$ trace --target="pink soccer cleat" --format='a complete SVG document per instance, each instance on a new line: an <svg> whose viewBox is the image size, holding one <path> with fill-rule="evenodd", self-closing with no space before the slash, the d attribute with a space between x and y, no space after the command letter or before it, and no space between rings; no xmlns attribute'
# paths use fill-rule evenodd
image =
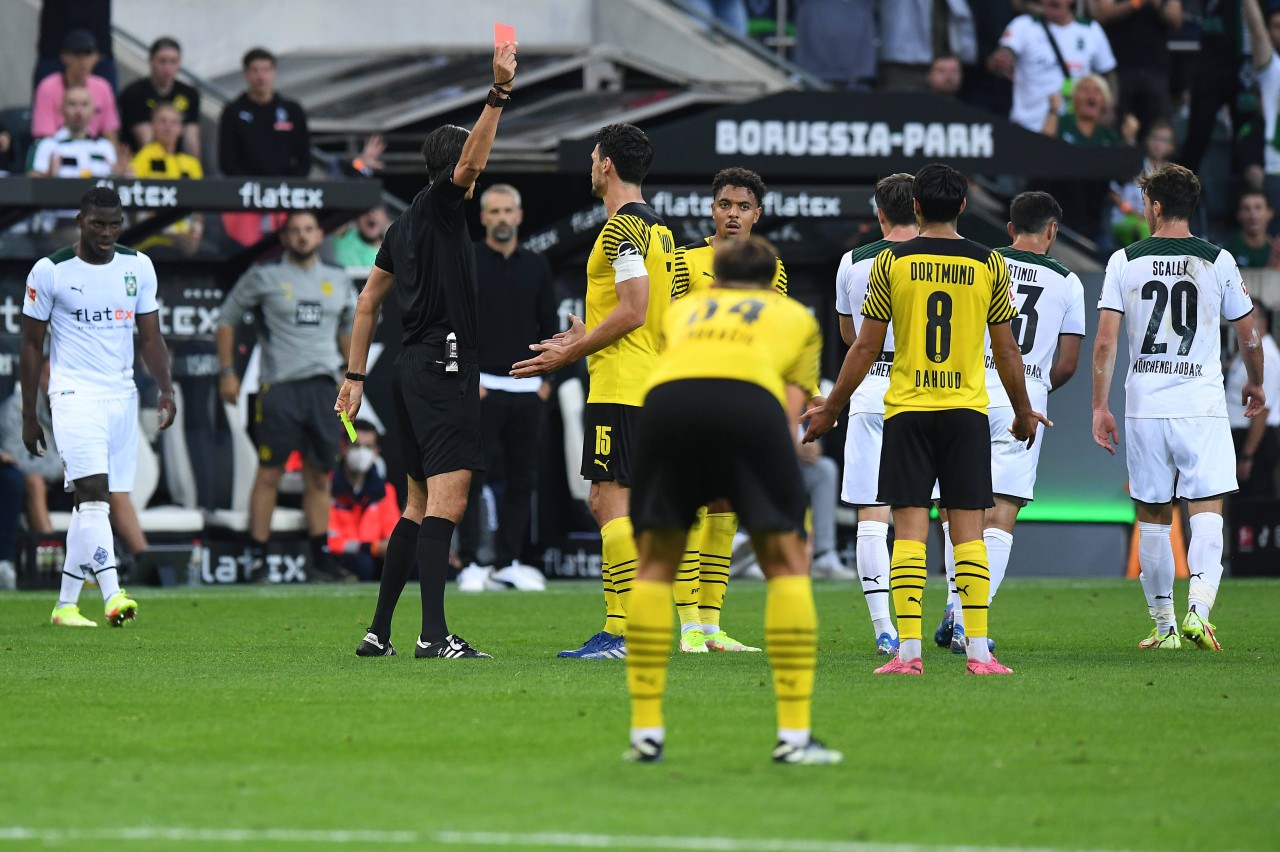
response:
<svg viewBox="0 0 1280 852"><path fill-rule="evenodd" d="M984 663L970 658L967 663L967 673L977 675L1003 675L1012 674L1014 671L1000 664L994 656L989 661Z"/></svg>
<svg viewBox="0 0 1280 852"><path fill-rule="evenodd" d="M922 675L923 671L922 659L918 657L909 661L902 661L899 657L894 657L890 662L874 670L874 674Z"/></svg>

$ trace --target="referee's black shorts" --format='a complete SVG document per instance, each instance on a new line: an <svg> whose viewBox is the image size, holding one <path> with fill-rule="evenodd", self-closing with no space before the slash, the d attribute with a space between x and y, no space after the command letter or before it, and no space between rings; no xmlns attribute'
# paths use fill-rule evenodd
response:
<svg viewBox="0 0 1280 852"><path fill-rule="evenodd" d="M927 508L931 506L934 482L938 483L940 491L939 505L946 509L984 509L993 506L989 423L986 415L970 409L945 409L933 411L904 411L885 418L879 472L878 501L891 506Z"/></svg>
<svg viewBox="0 0 1280 852"><path fill-rule="evenodd" d="M480 423L479 368L474 362L459 363L457 372L446 372L439 347L409 346L397 356L392 377L393 399L402 452L408 476L417 481L424 481L432 476L459 470L484 471Z"/></svg>
<svg viewBox="0 0 1280 852"><path fill-rule="evenodd" d="M300 380L263 385L256 397L253 433L261 465L265 467L281 467L293 451L301 451L304 461L326 473L332 469L339 452L340 423L335 426L333 402L338 387L330 376L316 376Z"/></svg>
<svg viewBox="0 0 1280 852"><path fill-rule="evenodd" d="M787 419L775 396L765 389L751 382L722 379L685 379L662 384L650 390L637 424L631 505L632 524L637 534L647 529L689 529L700 507L716 499L729 499L745 528L755 532L775 531L803 533L807 497Z"/></svg>

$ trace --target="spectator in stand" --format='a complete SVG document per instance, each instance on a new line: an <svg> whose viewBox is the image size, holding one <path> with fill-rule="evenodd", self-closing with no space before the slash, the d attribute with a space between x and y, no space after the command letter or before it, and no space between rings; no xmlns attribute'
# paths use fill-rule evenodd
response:
<svg viewBox="0 0 1280 852"><path fill-rule="evenodd" d="M973 17L965 0L879 0L878 6L880 30L879 83L881 88L891 91L926 91L932 62L936 57L955 52L963 61L974 62L977 56L977 45Z"/></svg>
<svg viewBox="0 0 1280 852"><path fill-rule="evenodd" d="M961 62L955 54L945 53L935 58L929 68L927 79L928 91L932 94L949 98L955 98L963 86L964 80Z"/></svg>
<svg viewBox="0 0 1280 852"><path fill-rule="evenodd" d="M1070 96L1074 81L1091 73L1110 74L1116 69L1116 61L1106 36L1097 21L1083 22L1074 18L1071 0L1042 0L1043 16L1022 14L1010 22L988 64L992 72L1011 79L1013 83L1013 103L1009 120L1030 130L1039 131L1044 126L1051 94Z"/></svg>
<svg viewBox="0 0 1280 852"><path fill-rule="evenodd" d="M875 12L876 0L798 0L795 15L796 39L793 54L795 64L814 76L838 88L853 90L871 90L876 80L876 52L877 26Z"/></svg>
<svg viewBox="0 0 1280 852"><path fill-rule="evenodd" d="M355 442L344 445L341 463L335 469L331 483L332 501L330 509L328 535L329 548L343 567L365 582L380 577L382 560L392 531L398 523L401 513L395 488L386 480L385 467L381 465L377 428L368 420L358 419L353 424L357 437Z"/></svg>
<svg viewBox="0 0 1280 852"><path fill-rule="evenodd" d="M530 345L552 338L559 330L557 303L550 266L543 256L518 246L518 229L523 217L520 192L508 184L494 184L481 195L481 223L486 232L485 240L475 244L479 315L477 356L479 365L480 423L486 470L473 475L466 510L460 530L459 555L465 567L458 577L459 588L465 591L483 591L491 569L496 567L495 579L518 581L521 574L536 570L520 563L531 519L531 496L536 484L538 439L551 387L546 378L511 378L511 365L528 357ZM479 497L485 483L503 482L492 566L478 566L479 520L485 504Z"/></svg>
<svg viewBox="0 0 1280 852"><path fill-rule="evenodd" d="M74 30L83 29L92 34L102 51L97 64L93 66L92 73L107 80L113 92L119 87L112 47L111 0L42 0L37 45L38 57L32 83L33 89L48 75L63 71L65 67L60 54L65 37Z"/></svg>
<svg viewBox="0 0 1280 852"><path fill-rule="evenodd" d="M0 126L0 177L6 174L13 169L14 159L13 140L11 134Z"/></svg>
<svg viewBox="0 0 1280 852"><path fill-rule="evenodd" d="M119 171L126 171L127 164L120 163L121 168L117 170L117 148L111 141L94 135L90 129L94 111L94 105L89 90L79 85L65 89L62 96L60 127L37 143L31 158L30 174L34 176L77 178L88 177L106 177Z"/></svg>
<svg viewBox="0 0 1280 852"><path fill-rule="evenodd" d="M175 103L161 102L152 109L147 136L152 140L142 147L131 162L135 176L143 178L202 179L203 172L200 162L196 157L178 150L184 131L182 114ZM157 248L176 247L185 257L194 254L199 248L203 234L203 214L195 213L164 229L162 233L149 238L133 248L142 251L150 251Z"/></svg>
<svg viewBox="0 0 1280 852"><path fill-rule="evenodd" d="M1260 269L1280 267L1280 238L1271 236L1268 231L1274 216L1274 211L1265 193L1247 189L1239 198L1236 215L1240 228L1228 236L1222 243L1222 248L1234 257L1239 267ZM1280 396L1268 399L1268 405L1280 406Z"/></svg>
<svg viewBox="0 0 1280 852"><path fill-rule="evenodd" d="M86 29L72 30L64 39L61 56L66 71L52 73L42 79L37 86L33 100L31 134L36 139L52 136L63 124L62 104L65 92L72 88L86 88L90 94L93 108L87 123L88 135L104 137L114 144L118 143L119 120L114 92L110 83L105 79L91 73L99 57L97 43L92 33Z"/></svg>
<svg viewBox="0 0 1280 852"><path fill-rule="evenodd" d="M1224 105L1229 111L1233 139L1231 155L1232 171L1251 188L1262 188L1265 139L1262 132L1264 117L1259 108L1259 98L1254 83L1257 69L1264 69L1270 60L1267 34L1256 0L1214 0L1205 4L1201 19L1200 47L1191 79L1189 112L1186 135L1179 160L1181 165L1198 172ZM1261 28L1256 34L1250 12L1251 7ZM1266 84L1262 83L1264 109L1275 107L1266 105ZM1262 46L1262 50L1251 50L1250 45Z"/></svg>
<svg viewBox="0 0 1280 852"><path fill-rule="evenodd" d="M1262 187L1266 193L1273 210L1280 206L1280 124L1276 117L1280 111L1280 53L1280 9L1273 11L1265 20L1257 0L1241 0L1251 44L1257 45L1252 54L1253 66L1257 74L1263 120L1263 155L1264 175ZM1280 401L1276 401L1275 409L1280 411ZM1275 231L1277 223L1273 221L1271 231Z"/></svg>
<svg viewBox="0 0 1280 852"><path fill-rule="evenodd" d="M201 158L200 121L200 94L195 88L177 79L181 64L181 49L177 40L166 36L153 41L149 51L150 75L135 81L121 92L119 104L122 124L126 132L126 140L134 151L140 151L153 140L152 115L157 106L170 103L179 112L181 123L181 151L197 160Z"/></svg>
<svg viewBox="0 0 1280 852"><path fill-rule="evenodd" d="M1121 133L1105 124L1104 118L1110 111L1113 103L1111 88L1102 76L1094 74L1076 80L1072 95L1072 109L1061 116L1063 98L1057 92L1050 96L1050 106L1042 130L1047 135L1054 136L1072 145L1091 147L1112 147L1135 142L1138 121L1132 116L1126 116ZM1098 241L1103 235L1103 207L1111 188L1107 181L1083 179L1053 184L1051 192L1059 201L1064 212L1064 220L1083 235Z"/></svg>
<svg viewBox="0 0 1280 852"><path fill-rule="evenodd" d="M248 89L224 107L219 124L219 161L221 173L230 176L307 176L311 164L310 141L305 112L297 102L283 98L275 91L276 57L265 49L256 46L243 56L242 67Z"/></svg>
<svg viewBox="0 0 1280 852"><path fill-rule="evenodd" d="M16 589L16 572L15 568L17 533L24 497L24 477L17 465L18 458L9 452L0 450L0 591Z"/></svg>
<svg viewBox="0 0 1280 852"><path fill-rule="evenodd" d="M967 102L998 115L1007 116L1010 111L1012 96L1011 84L1007 76L993 73L986 61L998 47L1007 25L1016 14L1012 0L968 0L968 5L973 18L977 52L973 62L964 65L964 86L960 97Z"/></svg>
<svg viewBox="0 0 1280 852"><path fill-rule="evenodd" d="M745 38L748 34L748 16L745 0L686 0L687 4L701 12L707 17L716 19L728 29Z"/></svg>
<svg viewBox="0 0 1280 852"><path fill-rule="evenodd" d="M1175 147L1175 132L1172 124L1167 118L1157 118L1147 126L1144 142L1146 155L1140 174L1124 184L1113 182L1111 186L1112 208L1111 224L1113 237L1117 245L1123 247L1150 236L1150 228L1144 214L1144 202L1138 180L1144 175L1152 173L1162 168L1173 154Z"/></svg>
<svg viewBox="0 0 1280 852"><path fill-rule="evenodd" d="M1275 478L1280 449L1280 351L1269 332L1268 311L1255 297L1253 301L1255 327L1260 337L1263 353L1263 384L1266 403L1263 413L1251 418L1245 418L1240 396L1247 377L1242 355L1237 351L1227 372L1225 386L1228 414L1237 456L1238 495L1244 497L1275 497L1277 493Z"/></svg>
<svg viewBox="0 0 1280 852"><path fill-rule="evenodd" d="M367 268L372 267L390 222L386 209L382 206L378 206L362 213L338 235L330 239L330 246L334 262L339 266Z"/></svg>
<svg viewBox="0 0 1280 852"><path fill-rule="evenodd" d="M1173 115L1174 110L1170 92L1171 63L1167 40L1181 29L1183 22L1183 8L1181 0L1090 0L1090 13L1102 25L1116 56L1118 85L1117 111L1120 115L1133 114L1139 119L1142 132L1146 133L1153 121Z"/></svg>

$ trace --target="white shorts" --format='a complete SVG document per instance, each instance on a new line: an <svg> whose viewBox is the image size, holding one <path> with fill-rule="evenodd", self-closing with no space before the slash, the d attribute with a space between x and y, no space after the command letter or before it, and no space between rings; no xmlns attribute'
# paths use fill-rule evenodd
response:
<svg viewBox="0 0 1280 852"><path fill-rule="evenodd" d="M110 492L133 492L139 440L138 401L136 394L125 398L93 399L69 395L56 395L51 398L54 437L65 468L68 483L88 476L107 473Z"/></svg>
<svg viewBox="0 0 1280 852"><path fill-rule="evenodd" d="M1235 476L1236 460L1228 419L1224 417L1182 417L1178 418L1126 418L1126 455L1131 498L1144 503L1155 504L1169 503L1174 497L1193 500L1210 498L1236 491L1239 487Z"/></svg>
<svg viewBox="0 0 1280 852"><path fill-rule="evenodd" d="M1014 410L1010 407L989 408L988 415L990 426L993 494L1004 495L1027 501L1032 501L1039 457L1046 431L1043 426L1038 429L1035 443L1029 449L1024 442L1017 441L1009 431L1014 419Z"/></svg>
<svg viewBox="0 0 1280 852"><path fill-rule="evenodd" d="M874 413L856 413L849 416L846 435L844 474L841 497L844 502L857 506L872 506L885 505L877 501L878 493L879 471L884 421L883 415Z"/></svg>

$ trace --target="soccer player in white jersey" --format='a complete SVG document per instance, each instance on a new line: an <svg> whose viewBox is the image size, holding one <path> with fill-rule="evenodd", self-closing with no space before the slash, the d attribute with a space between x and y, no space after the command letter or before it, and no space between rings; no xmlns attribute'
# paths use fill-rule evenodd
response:
<svg viewBox="0 0 1280 852"><path fill-rule="evenodd" d="M841 500L856 507L858 515L856 555L858 573L871 619L877 654L892 657L899 648L898 633L890 614L889 589L890 556L887 541L891 508L877 500L878 482L885 408L884 403L894 351L892 327L888 328L881 354L850 400ZM852 346L862 325L861 307L866 297L869 276L876 256L891 244L917 238L919 229L915 216L912 191L914 176L901 172L881 179L875 186L876 215L884 238L843 255L836 276L836 303L841 335L846 344Z"/></svg>
<svg viewBox="0 0 1280 852"><path fill-rule="evenodd" d="M75 499L58 602L50 619L55 626L94 627L96 623L79 613L78 600L87 573L93 574L103 594L106 620L115 627L136 616L138 605L119 585L109 515L109 493L133 491L139 435L137 388L133 379L135 328L141 340L143 361L160 389L158 408L161 431L171 424L176 412L167 352L159 329L156 273L148 256L116 244L124 222L119 195L107 187L95 187L83 195L77 220L78 242L36 262L27 280L24 299L20 372L23 401L23 443L31 454L43 455L46 439L36 416L36 397L44 364L43 345L47 333L51 339L49 393L54 434Z"/></svg>
<svg viewBox="0 0 1280 852"><path fill-rule="evenodd" d="M1180 634L1202 649L1222 650L1209 619L1223 570L1223 496L1237 490L1234 452L1227 414L1221 362L1219 324L1223 317L1234 326L1248 374L1241 393L1246 416L1257 416L1264 408L1262 347L1252 318L1252 306L1233 257L1218 247L1191 235L1188 222L1201 194L1200 181L1192 171L1177 165L1168 165L1139 179L1152 236L1115 252L1107 266L1099 307L1099 326L1093 354L1093 438L1112 455L1120 437L1108 403L1120 325L1123 318L1129 342L1130 365L1125 384L1128 475L1139 524L1140 578L1155 628L1138 646L1147 649L1172 649L1180 646L1173 600L1174 564L1170 538L1173 499L1186 498L1191 532L1188 560L1191 577L1188 608Z"/></svg>
<svg viewBox="0 0 1280 852"><path fill-rule="evenodd" d="M996 250L1006 258L1018 311L1010 326L1022 352L1027 390L1033 409L1048 414L1047 396L1074 376L1085 331L1083 284L1077 276L1049 255L1062 219L1062 209L1054 197L1044 192L1023 192L1011 202L1008 228L1013 244ZM1013 439L1009 431L1014 413L998 374L988 343L986 379L990 428L994 506L984 513L984 538L988 555L991 583L990 596L993 600L1006 573L1012 548L1014 528L1019 510L1032 500L1042 440L1028 446ZM949 524L943 521L944 536L948 541L947 567L950 592L946 613L935 635L936 643L957 653L965 653L963 613L955 587L955 562L949 548Z"/></svg>

